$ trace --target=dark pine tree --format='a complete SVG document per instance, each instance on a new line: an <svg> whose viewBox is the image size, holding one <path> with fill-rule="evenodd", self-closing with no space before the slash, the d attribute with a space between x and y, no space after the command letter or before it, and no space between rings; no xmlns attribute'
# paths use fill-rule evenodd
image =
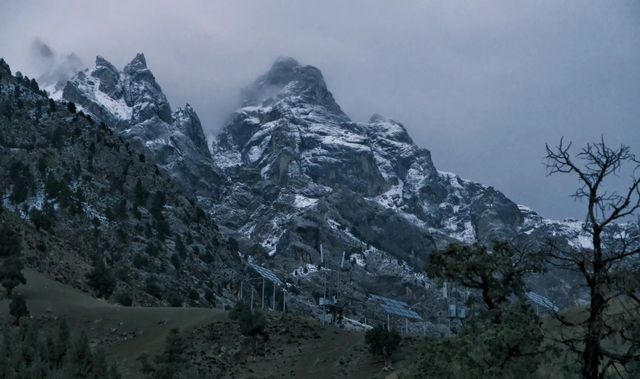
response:
<svg viewBox="0 0 640 379"><path fill-rule="evenodd" d="M14 317L14 324L19 325L21 318L29 315L30 314L24 297L20 294L16 294L12 296L12 300L9 306L10 310L10 315Z"/></svg>
<svg viewBox="0 0 640 379"><path fill-rule="evenodd" d="M102 259L97 259L93 269L86 275L87 283L95 292L97 297L108 298L113 292L116 285L116 281L115 277L109 268L107 267Z"/></svg>

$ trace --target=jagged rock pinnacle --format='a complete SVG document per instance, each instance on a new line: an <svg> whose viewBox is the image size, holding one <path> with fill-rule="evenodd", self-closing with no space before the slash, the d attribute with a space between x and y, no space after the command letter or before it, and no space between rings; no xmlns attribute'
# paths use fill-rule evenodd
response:
<svg viewBox="0 0 640 379"><path fill-rule="evenodd" d="M11 75L11 72L10 67L3 58L0 58L0 73Z"/></svg>
<svg viewBox="0 0 640 379"><path fill-rule="evenodd" d="M96 56L95 63L96 68L100 67L104 67L116 72L118 71L112 63L111 63L103 57L101 56Z"/></svg>
<svg viewBox="0 0 640 379"><path fill-rule="evenodd" d="M134 73L139 71L148 70L145 57L143 53L138 53L134 59L128 64L124 67L124 72L128 74Z"/></svg>

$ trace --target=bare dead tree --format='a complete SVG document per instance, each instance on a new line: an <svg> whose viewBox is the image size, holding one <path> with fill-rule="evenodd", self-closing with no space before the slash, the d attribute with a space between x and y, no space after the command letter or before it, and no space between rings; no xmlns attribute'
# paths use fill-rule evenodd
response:
<svg viewBox="0 0 640 379"><path fill-rule="evenodd" d="M560 315L556 315L565 327L580 329L579 336L563 334L560 339L570 350L581 356L582 374L583 379L603 379L607 375L617 375L622 378L630 378L633 374L629 370L640 361L640 338L638 334L640 315L640 234L637 223L632 218L640 208L640 162L626 145L615 148L608 147L602 138L599 142L589 143L574 156L570 153L571 143L565 143L562 138L556 147L546 146L546 165L549 175L559 173L577 176L580 185L572 197L581 200L586 200L587 210L583 229L591 236L592 248L563 248L553 245L548 255L550 263L559 268L580 273L589 291L590 302L587 308L587 319L570 320ZM617 176L622 173L623 166L632 170L628 189L621 193L609 190L605 183L610 176Z"/></svg>

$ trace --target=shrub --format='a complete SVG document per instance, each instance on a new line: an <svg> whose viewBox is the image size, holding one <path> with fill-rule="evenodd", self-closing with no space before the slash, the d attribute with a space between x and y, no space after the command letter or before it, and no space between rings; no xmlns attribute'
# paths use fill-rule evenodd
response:
<svg viewBox="0 0 640 379"><path fill-rule="evenodd" d="M25 316L29 316L29 310L28 310L26 302L24 298L21 294L17 294L12 297L12 300L9 306L10 310L10 314L15 318L14 324L19 326L20 319Z"/></svg>
<svg viewBox="0 0 640 379"><path fill-rule="evenodd" d="M374 355L382 356L385 360L386 365L389 366L392 354L398 349L401 339L399 333L395 330L388 330L380 325L366 332L365 338L365 342L368 346L370 352Z"/></svg>
<svg viewBox="0 0 640 379"><path fill-rule="evenodd" d="M161 299L163 290L162 289L159 285L156 277L154 276L150 276L146 279L145 284L146 292L155 297L158 299Z"/></svg>
<svg viewBox="0 0 640 379"><path fill-rule="evenodd" d="M171 307L182 307L183 303L183 300L181 296L176 292L170 292L167 296L167 301Z"/></svg>
<svg viewBox="0 0 640 379"><path fill-rule="evenodd" d="M122 291L122 292L117 293L115 297L116 301L121 305L128 307L132 305L133 303L133 299L131 295L127 292Z"/></svg>
<svg viewBox="0 0 640 379"><path fill-rule="evenodd" d="M265 331L266 324L266 320L263 314L257 310L252 311L246 303L242 302L238 302L229 314L230 319L238 322L242 334L254 338L261 334L264 338L268 337Z"/></svg>
<svg viewBox="0 0 640 379"><path fill-rule="evenodd" d="M29 212L30 218L37 230L44 230L52 233L55 222L55 218L52 212L52 207L46 207L42 210L34 208Z"/></svg>
<svg viewBox="0 0 640 379"><path fill-rule="evenodd" d="M149 261L147 257L139 253L134 255L133 262L134 267L138 269L144 269L148 267L149 265Z"/></svg>
<svg viewBox="0 0 640 379"><path fill-rule="evenodd" d="M113 292L116 285L116 281L115 277L105 264L102 259L98 259L95 264L94 268L86 276L88 285L96 292L96 296L99 297L108 298Z"/></svg>
<svg viewBox="0 0 640 379"><path fill-rule="evenodd" d="M171 262L177 271L179 271L180 270L182 265L182 261L179 255L177 254L173 254L171 257Z"/></svg>
<svg viewBox="0 0 640 379"><path fill-rule="evenodd" d="M50 98L48 100L48 107L47 112L50 114L56 112L56 104L54 100Z"/></svg>
<svg viewBox="0 0 640 379"><path fill-rule="evenodd" d="M215 306L216 300L215 296L212 290L211 289L207 289L204 296L206 301Z"/></svg>

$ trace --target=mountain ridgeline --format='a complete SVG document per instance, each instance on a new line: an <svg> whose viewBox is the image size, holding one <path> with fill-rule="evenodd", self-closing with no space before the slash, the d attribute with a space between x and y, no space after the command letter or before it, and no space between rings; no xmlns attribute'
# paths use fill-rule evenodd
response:
<svg viewBox="0 0 640 379"><path fill-rule="evenodd" d="M141 53L121 71L99 56L94 69L82 71L68 81L62 92L50 95L76 104L82 114L70 112L62 101L55 102L27 88L14 95L24 85L6 69L1 78L3 106L17 109L10 118L2 117L2 169L22 165L14 171L32 173L27 195L15 199L15 172L4 172L4 206L20 228L34 228L34 216L47 209L55 223L41 238L60 242L81 238L74 255L88 267L98 257L115 270L133 261L133 272L117 283L148 295L150 279L190 295L194 303L221 302L234 296L245 268L239 256L249 257L271 269L288 282L294 299L289 306L313 313L322 282L319 266L343 273L341 287L350 315L364 315L370 293L403 299L430 314L428 318L438 324L443 305L438 288L423 273L428 256L454 242L487 244L510 239L534 245L550 237L566 247L586 244L580 221L548 221L526 207L517 205L497 190L436 169L429 151L416 145L402 124L376 114L366 123L352 121L337 104L318 69L289 58L279 58L270 69L242 91L241 107L232 113L212 143L208 145L198 116L188 104L174 112ZM556 285L558 278L533 279L532 286L547 289L553 298L567 299L570 288ZM48 177L68 187L63 191L74 207L72 212L47 186ZM137 195L138 182L150 198L142 202ZM47 248L41 254L55 262L55 255ZM47 112L50 103L56 111Z"/></svg>

